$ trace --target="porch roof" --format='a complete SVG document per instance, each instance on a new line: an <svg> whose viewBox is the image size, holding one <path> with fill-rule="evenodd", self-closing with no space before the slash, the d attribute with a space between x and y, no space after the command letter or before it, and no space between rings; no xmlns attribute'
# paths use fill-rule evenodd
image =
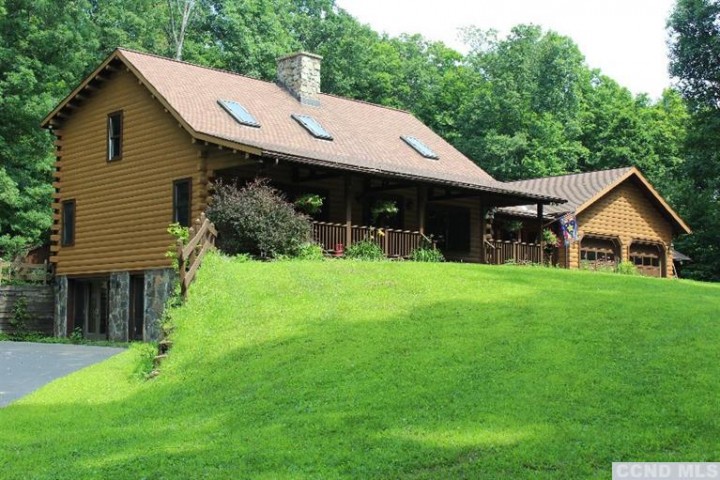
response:
<svg viewBox="0 0 720 480"><path fill-rule="evenodd" d="M318 94L319 106L303 104L277 83L263 81L233 73L124 49L117 49L75 90L44 119L43 126L51 126L60 120L55 117L97 76L119 62L133 74L194 138L252 154L327 167L378 175L393 176L509 196L503 204L518 204L523 202L560 203L565 201L562 195L551 195L529 191L520 185L510 185L496 180L408 112L327 94ZM219 104L219 100L238 102L251 114L260 126L243 125L237 121ZM332 140L316 138L294 119L293 115L310 115L331 134ZM404 141L402 137L415 137L437 154L438 159L426 158Z"/></svg>

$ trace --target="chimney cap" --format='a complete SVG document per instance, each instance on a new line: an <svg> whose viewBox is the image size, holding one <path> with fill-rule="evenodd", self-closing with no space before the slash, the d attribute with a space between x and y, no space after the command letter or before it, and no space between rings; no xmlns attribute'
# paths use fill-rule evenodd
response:
<svg viewBox="0 0 720 480"><path fill-rule="evenodd" d="M303 51L299 51L297 52L291 53L277 58L276 61L278 62L292 58L298 56L305 56L318 60L322 60L323 58L321 55L315 54L309 52Z"/></svg>

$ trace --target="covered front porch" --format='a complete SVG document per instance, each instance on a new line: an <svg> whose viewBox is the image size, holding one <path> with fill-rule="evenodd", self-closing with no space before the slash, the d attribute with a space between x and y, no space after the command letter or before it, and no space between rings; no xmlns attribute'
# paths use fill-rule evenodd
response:
<svg viewBox="0 0 720 480"><path fill-rule="evenodd" d="M535 202L543 200L523 192L504 191L500 184L484 188L423 179L405 178L380 173L372 174L304 164L281 159L255 158L251 156L234 165L208 160L209 179L235 183L241 185L256 178L266 178L292 202L309 194L322 198L322 206L312 214L314 239L330 255L340 256L352 244L365 240L376 242L388 258L407 258L419 247L438 248L449 261L501 264L510 261L542 263L543 259L541 233L543 204L539 203L537 214L537 234L534 242L509 242L493 238L489 219L494 208L503 206L527 204L530 197ZM393 212L377 214L377 206L389 204L393 206Z"/></svg>

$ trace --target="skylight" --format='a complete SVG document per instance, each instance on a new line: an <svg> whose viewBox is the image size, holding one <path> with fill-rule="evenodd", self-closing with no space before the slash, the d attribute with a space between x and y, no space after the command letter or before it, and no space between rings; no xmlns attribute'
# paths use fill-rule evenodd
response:
<svg viewBox="0 0 720 480"><path fill-rule="evenodd" d="M333 137L329 132L322 127L319 122L312 117L307 115L292 114L291 117L299 123L315 137L319 139L327 140L332 141Z"/></svg>
<svg viewBox="0 0 720 480"><path fill-rule="evenodd" d="M399 137L425 158L437 160L439 157L437 154L417 138L412 136L404 136Z"/></svg>
<svg viewBox="0 0 720 480"><path fill-rule="evenodd" d="M242 105L237 102L228 100L218 100L218 104L222 106L237 122L243 125L254 127L260 127L260 125L252 114L249 113Z"/></svg>

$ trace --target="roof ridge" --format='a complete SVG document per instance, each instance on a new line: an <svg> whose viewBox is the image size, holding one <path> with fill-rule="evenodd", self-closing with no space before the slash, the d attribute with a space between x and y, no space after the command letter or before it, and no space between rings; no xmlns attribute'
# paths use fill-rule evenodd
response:
<svg viewBox="0 0 720 480"><path fill-rule="evenodd" d="M526 179L517 180L503 183L509 183L509 184L525 182L548 179L555 178L569 177L583 175L596 174L605 172L620 171L628 171L636 167L633 166L628 166L626 167L619 167L607 169L599 170L595 170L584 172L578 172L565 174L544 176L545 177L538 177Z"/></svg>
<svg viewBox="0 0 720 480"><path fill-rule="evenodd" d="M207 66L189 62L188 61L175 59L152 53L144 52L138 50L122 47L117 47L114 51L124 52L128 52L146 56L185 65L204 69L241 77L264 83L275 84L275 82L265 80L225 69Z"/></svg>
<svg viewBox="0 0 720 480"><path fill-rule="evenodd" d="M163 60L222 73L245 78L268 84L278 85L277 82L266 80L229 70L220 68L207 66L167 57L154 53L144 52L134 49L123 47L118 47L114 50L121 52L128 52L140 55L143 55ZM320 92L319 95L336 98L342 100L348 101L386 109L403 113L417 118L413 113L407 110L398 108L375 103L359 99L352 98L330 93Z"/></svg>

